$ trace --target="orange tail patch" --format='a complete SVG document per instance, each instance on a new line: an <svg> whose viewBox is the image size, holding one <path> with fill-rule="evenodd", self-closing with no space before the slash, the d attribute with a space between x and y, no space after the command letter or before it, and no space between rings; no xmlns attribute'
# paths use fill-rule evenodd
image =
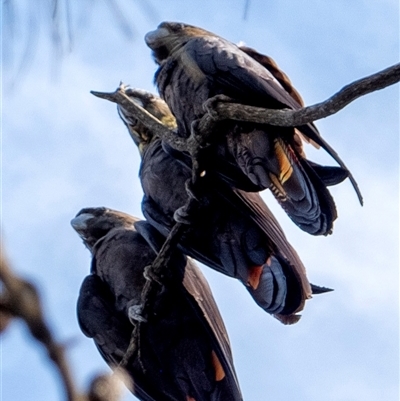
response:
<svg viewBox="0 0 400 401"><path fill-rule="evenodd" d="M255 290L257 289L259 284L261 275L263 271L263 266L254 266L249 268L249 273L247 283Z"/></svg>
<svg viewBox="0 0 400 401"><path fill-rule="evenodd" d="M219 360L219 359L213 349L211 355L212 362L215 372L215 377L216 381L220 381L225 378L225 373L223 368Z"/></svg>
<svg viewBox="0 0 400 401"><path fill-rule="evenodd" d="M293 167L292 169L291 163L285 151L284 144L278 138L275 142L275 152L280 168L280 172L279 181L283 184L290 178L293 172Z"/></svg>

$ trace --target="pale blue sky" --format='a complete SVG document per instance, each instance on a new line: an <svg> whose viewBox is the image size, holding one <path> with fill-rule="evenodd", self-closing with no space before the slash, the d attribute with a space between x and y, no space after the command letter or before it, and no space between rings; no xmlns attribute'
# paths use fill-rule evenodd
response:
<svg viewBox="0 0 400 401"><path fill-rule="evenodd" d="M84 6L73 6L73 52L65 54L53 76L48 30L43 18L34 29L38 31L36 50L29 57L31 64L21 76L15 76L26 38L22 21L15 34L13 59L5 46L3 65L2 144L2 221L3 241L9 258L17 272L33 279L41 289L48 319L58 339L68 345L69 355L78 383L83 387L93 374L107 369L92 342L80 333L75 316L75 306L81 280L89 271L90 256L68 222L84 206L106 206L140 216L141 190L137 175L140 160L134 145L119 119L114 105L91 96L89 90L112 91L121 80L133 86L155 91L152 81L156 67L142 37L164 20L187 22L210 30L234 42L243 41L249 46L272 56L289 76L308 104L322 101L348 83L399 62L399 8L397 0L364 0L325 2L318 0L301 1L251 0L247 20L242 19L245 0L201 1L151 1L158 15L146 13L143 1L119 1L127 20L134 22L133 41L122 35L104 2L97 2L88 16L83 14ZM399 281L399 85L358 99L337 115L316 123L322 134L338 152L353 172L364 196L365 206L361 208L348 181L332 189L339 213L333 236L313 238L296 228L266 192L265 199L276 214L304 262L312 282L335 288L334 293L318 296L307 303L301 321L295 326L285 327L258 308L239 283L203 267L228 327L236 367L245 401L300 401L397 401L399 388ZM60 386L42 350L35 348L22 324L14 323L2 338L2 401L51 401L60 399ZM307 148L307 152L315 161L332 162L323 152ZM2 38L6 46L10 39L5 28ZM126 400L134 398L127 393Z"/></svg>

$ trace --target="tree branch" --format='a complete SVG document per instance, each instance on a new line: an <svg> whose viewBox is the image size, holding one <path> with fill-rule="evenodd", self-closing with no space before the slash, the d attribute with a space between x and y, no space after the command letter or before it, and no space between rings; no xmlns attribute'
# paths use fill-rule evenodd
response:
<svg viewBox="0 0 400 401"><path fill-rule="evenodd" d="M143 108L134 102L126 95L125 90L126 86L122 82L119 87L113 92L105 92L91 91L90 93L98 97L118 104L132 114L142 123L156 136L162 139L178 151L187 152L192 155L195 155L205 143L212 131L212 127L216 124L216 120L206 113L203 118L195 122L192 132L188 139L177 136L175 132L168 128L152 115Z"/></svg>
<svg viewBox="0 0 400 401"><path fill-rule="evenodd" d="M145 269L145 276L147 280L142 291L141 298L142 309L141 314L146 320L151 311L159 291L159 283L162 283L164 270L168 269L172 253L176 247L181 236L187 226L184 222L177 221L171 230L163 245L152 264ZM139 352L140 336L142 322L138 320L131 335L130 343L118 367L125 369L131 359L135 357ZM188 194L188 198L186 204L175 212L175 216L180 215L191 216L198 205L198 200L192 196L191 189L187 188ZM196 158L192 157L193 168L191 184L187 183L191 188L195 188L198 182L203 176L199 165Z"/></svg>
<svg viewBox="0 0 400 401"><path fill-rule="evenodd" d="M224 99L220 102L221 96L209 99L204 106L206 110L211 117L217 120L229 119L257 123L261 123L278 126L300 126L333 115L358 98L372 92L383 89L400 81L400 62L386 69L362 79L356 81L344 87L338 92L323 102L296 110L274 110L255 107L232 103L227 103Z"/></svg>
<svg viewBox="0 0 400 401"><path fill-rule="evenodd" d="M125 85L121 84L117 90L111 93L97 92L91 91L93 95L119 104L136 118L157 136L179 151L184 151L190 153L192 160L192 173L191 188L195 188L199 180L203 175L203 170L198 161L199 155L218 121L228 119L282 126L300 126L328 116L334 114L359 97L369 93L386 87L400 81L400 63L382 71L348 85L330 98L323 102L296 110L273 110L232 103L231 99L221 94L210 99L204 104L205 113L203 117L192 124L192 130L190 136L186 139L178 136L140 106L133 102L125 93ZM162 281L163 270L167 268L171 253L177 244L186 224L182 222L177 222L172 229L159 253L153 263L147 270L148 279L142 292L141 298L143 307L141 316L146 317L151 310L158 292L158 282ZM132 333L130 344L120 364L122 368L126 367L130 360L139 353L140 334L140 330L142 322L138 321ZM176 212L175 216L183 215L189 217L198 204L188 187L188 199L185 205Z"/></svg>
<svg viewBox="0 0 400 401"><path fill-rule="evenodd" d="M125 85L121 83L119 87L113 92L108 93L104 92L91 91L90 93L100 98L105 99L120 105L136 116L138 120L144 124L153 133L167 142L176 149L180 151L186 151L187 149L186 140L177 136L174 132L165 126L156 118L143 108L133 102L125 93Z"/></svg>
<svg viewBox="0 0 400 401"><path fill-rule="evenodd" d="M191 134L187 139L179 137L143 108L131 101L125 93L125 85L121 84L115 92L110 93L91 91L93 95L121 105L128 111L136 116L138 120L146 126L157 136L179 151L186 151L193 155L205 143L217 121L227 119L281 126L300 126L333 115L358 98L372 92L383 89L400 81L400 62L390 67L367 77L356 81L344 87L338 92L323 102L296 110L283 109L277 110L255 107L231 102L224 95L218 95L204 103L204 107L207 112L198 122L196 131Z"/></svg>

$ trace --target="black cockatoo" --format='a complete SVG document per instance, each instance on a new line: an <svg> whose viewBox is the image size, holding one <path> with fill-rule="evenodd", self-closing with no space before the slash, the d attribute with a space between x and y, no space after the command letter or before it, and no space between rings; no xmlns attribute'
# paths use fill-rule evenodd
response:
<svg viewBox="0 0 400 401"><path fill-rule="evenodd" d="M303 309L305 300L311 297L312 292L322 292L326 289L315 286L311 287L306 276L305 268L297 254L287 240L279 224L261 198L258 193L249 193L231 188L223 182L215 182L212 175L205 174L200 208L194 215L184 234L180 238L179 247L186 254L224 274L239 279L246 287L259 306L285 323L295 323L299 318L297 312ZM175 223L174 217L175 211L186 203L187 195L185 184L191 177L191 169L173 156L173 150L156 137L123 108L119 106L119 112L131 135L141 151L142 161L139 174L144 192L142 210L147 220L166 237ZM161 99L141 90L127 89L126 93L134 101L149 111L158 105L165 104ZM155 115L159 118L163 115L161 107Z"/></svg>
<svg viewBox="0 0 400 401"><path fill-rule="evenodd" d="M132 391L141 401L240 401L242 398L235 372L227 333L208 284L196 265L179 252L175 251L164 277L154 305L141 327L138 353L125 368L132 381ZM79 324L85 335L92 338L105 361L112 367L116 367L121 361L127 349L140 307L141 293L146 280L143 274L146 266L151 264L165 239L149 224L124 213L105 208L85 208L70 222L91 252L92 256L91 274L85 278L80 291L77 308Z"/></svg>
<svg viewBox="0 0 400 401"><path fill-rule="evenodd" d="M333 222L337 217L336 208L332 197L327 189L327 185L335 184L349 176L361 200L361 196L356 183L348 170L337 154L323 139L314 125L310 124L295 128L274 126L233 121L222 121L215 128L218 133L208 155L208 171L217 170L232 185L247 191L257 191L269 188L293 221L306 232L315 235L326 235L332 232ZM154 31L147 34L145 39L159 65L155 80L162 98L166 101L177 121L178 126L177 135L188 136L193 122L204 115L204 102L216 95L226 95L236 103L275 109L301 109L301 98L290 82L271 59L248 48L241 48L214 34L199 28L185 24L164 22ZM300 137L326 149L339 164L340 168L318 166L304 158ZM248 182L244 186L242 173Z"/></svg>

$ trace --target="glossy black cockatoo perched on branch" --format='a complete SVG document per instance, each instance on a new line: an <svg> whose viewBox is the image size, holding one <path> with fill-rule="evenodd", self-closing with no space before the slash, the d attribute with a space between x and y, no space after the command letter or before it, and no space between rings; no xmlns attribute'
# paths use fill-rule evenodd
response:
<svg viewBox="0 0 400 401"><path fill-rule="evenodd" d="M207 282L195 264L177 250L172 256L154 305L147 317L147 321L141 325L138 355L125 367L132 383L132 391L140 400L149 401L241 401L242 399L233 364L229 341L223 322ZM71 223L91 252L92 256L91 274L85 278L81 288L77 308L79 323L84 334L92 338L105 361L112 367L116 367L121 361L129 344L138 308L140 309L141 293L146 280L143 274L146 266L151 265L164 240L158 232L147 223L124 213L105 208L87 208L80 211Z"/></svg>
<svg viewBox="0 0 400 401"><path fill-rule="evenodd" d="M285 323L294 323L300 318L296 313L302 310L306 299L310 298L313 292L323 292L328 289L311 286L307 278L305 269L299 257L286 238L279 224L261 198L258 193L249 193L231 188L222 181L215 181L213 176L207 174L201 180L203 189L199 209L190 217L190 221L179 241L179 247L186 254L216 270L241 281L259 306ZM142 161L139 174L144 193L142 208L144 217L166 237L175 223L175 211L185 204L188 196L185 185L191 178L191 170L186 164L174 157L174 151L148 130L132 115L119 106L119 113L135 142L141 151ZM169 110L161 99L145 91L127 88L126 93L130 98L162 121L168 121L172 125Z"/></svg>
<svg viewBox="0 0 400 401"><path fill-rule="evenodd" d="M233 121L221 121L216 127L215 139L207 157L206 169L219 171L226 181L240 189L248 191L258 191L269 188L293 221L303 230L314 235L326 235L332 232L333 222L337 217L336 206L326 186L336 184L349 176L361 200L357 185L347 168L334 150L323 140L314 124L293 128ZM226 95L235 103L274 109L299 109L303 106L301 98L286 76L269 57L259 54L255 50L238 46L206 30L185 24L164 22L154 31L147 34L145 38L147 44L153 51L154 57L159 66L155 79L161 97L166 101L177 121L178 127L177 134L186 137L190 135L192 123L204 115L204 102L217 95ZM302 150L301 137L327 150L342 167L323 167L307 160Z"/></svg>

